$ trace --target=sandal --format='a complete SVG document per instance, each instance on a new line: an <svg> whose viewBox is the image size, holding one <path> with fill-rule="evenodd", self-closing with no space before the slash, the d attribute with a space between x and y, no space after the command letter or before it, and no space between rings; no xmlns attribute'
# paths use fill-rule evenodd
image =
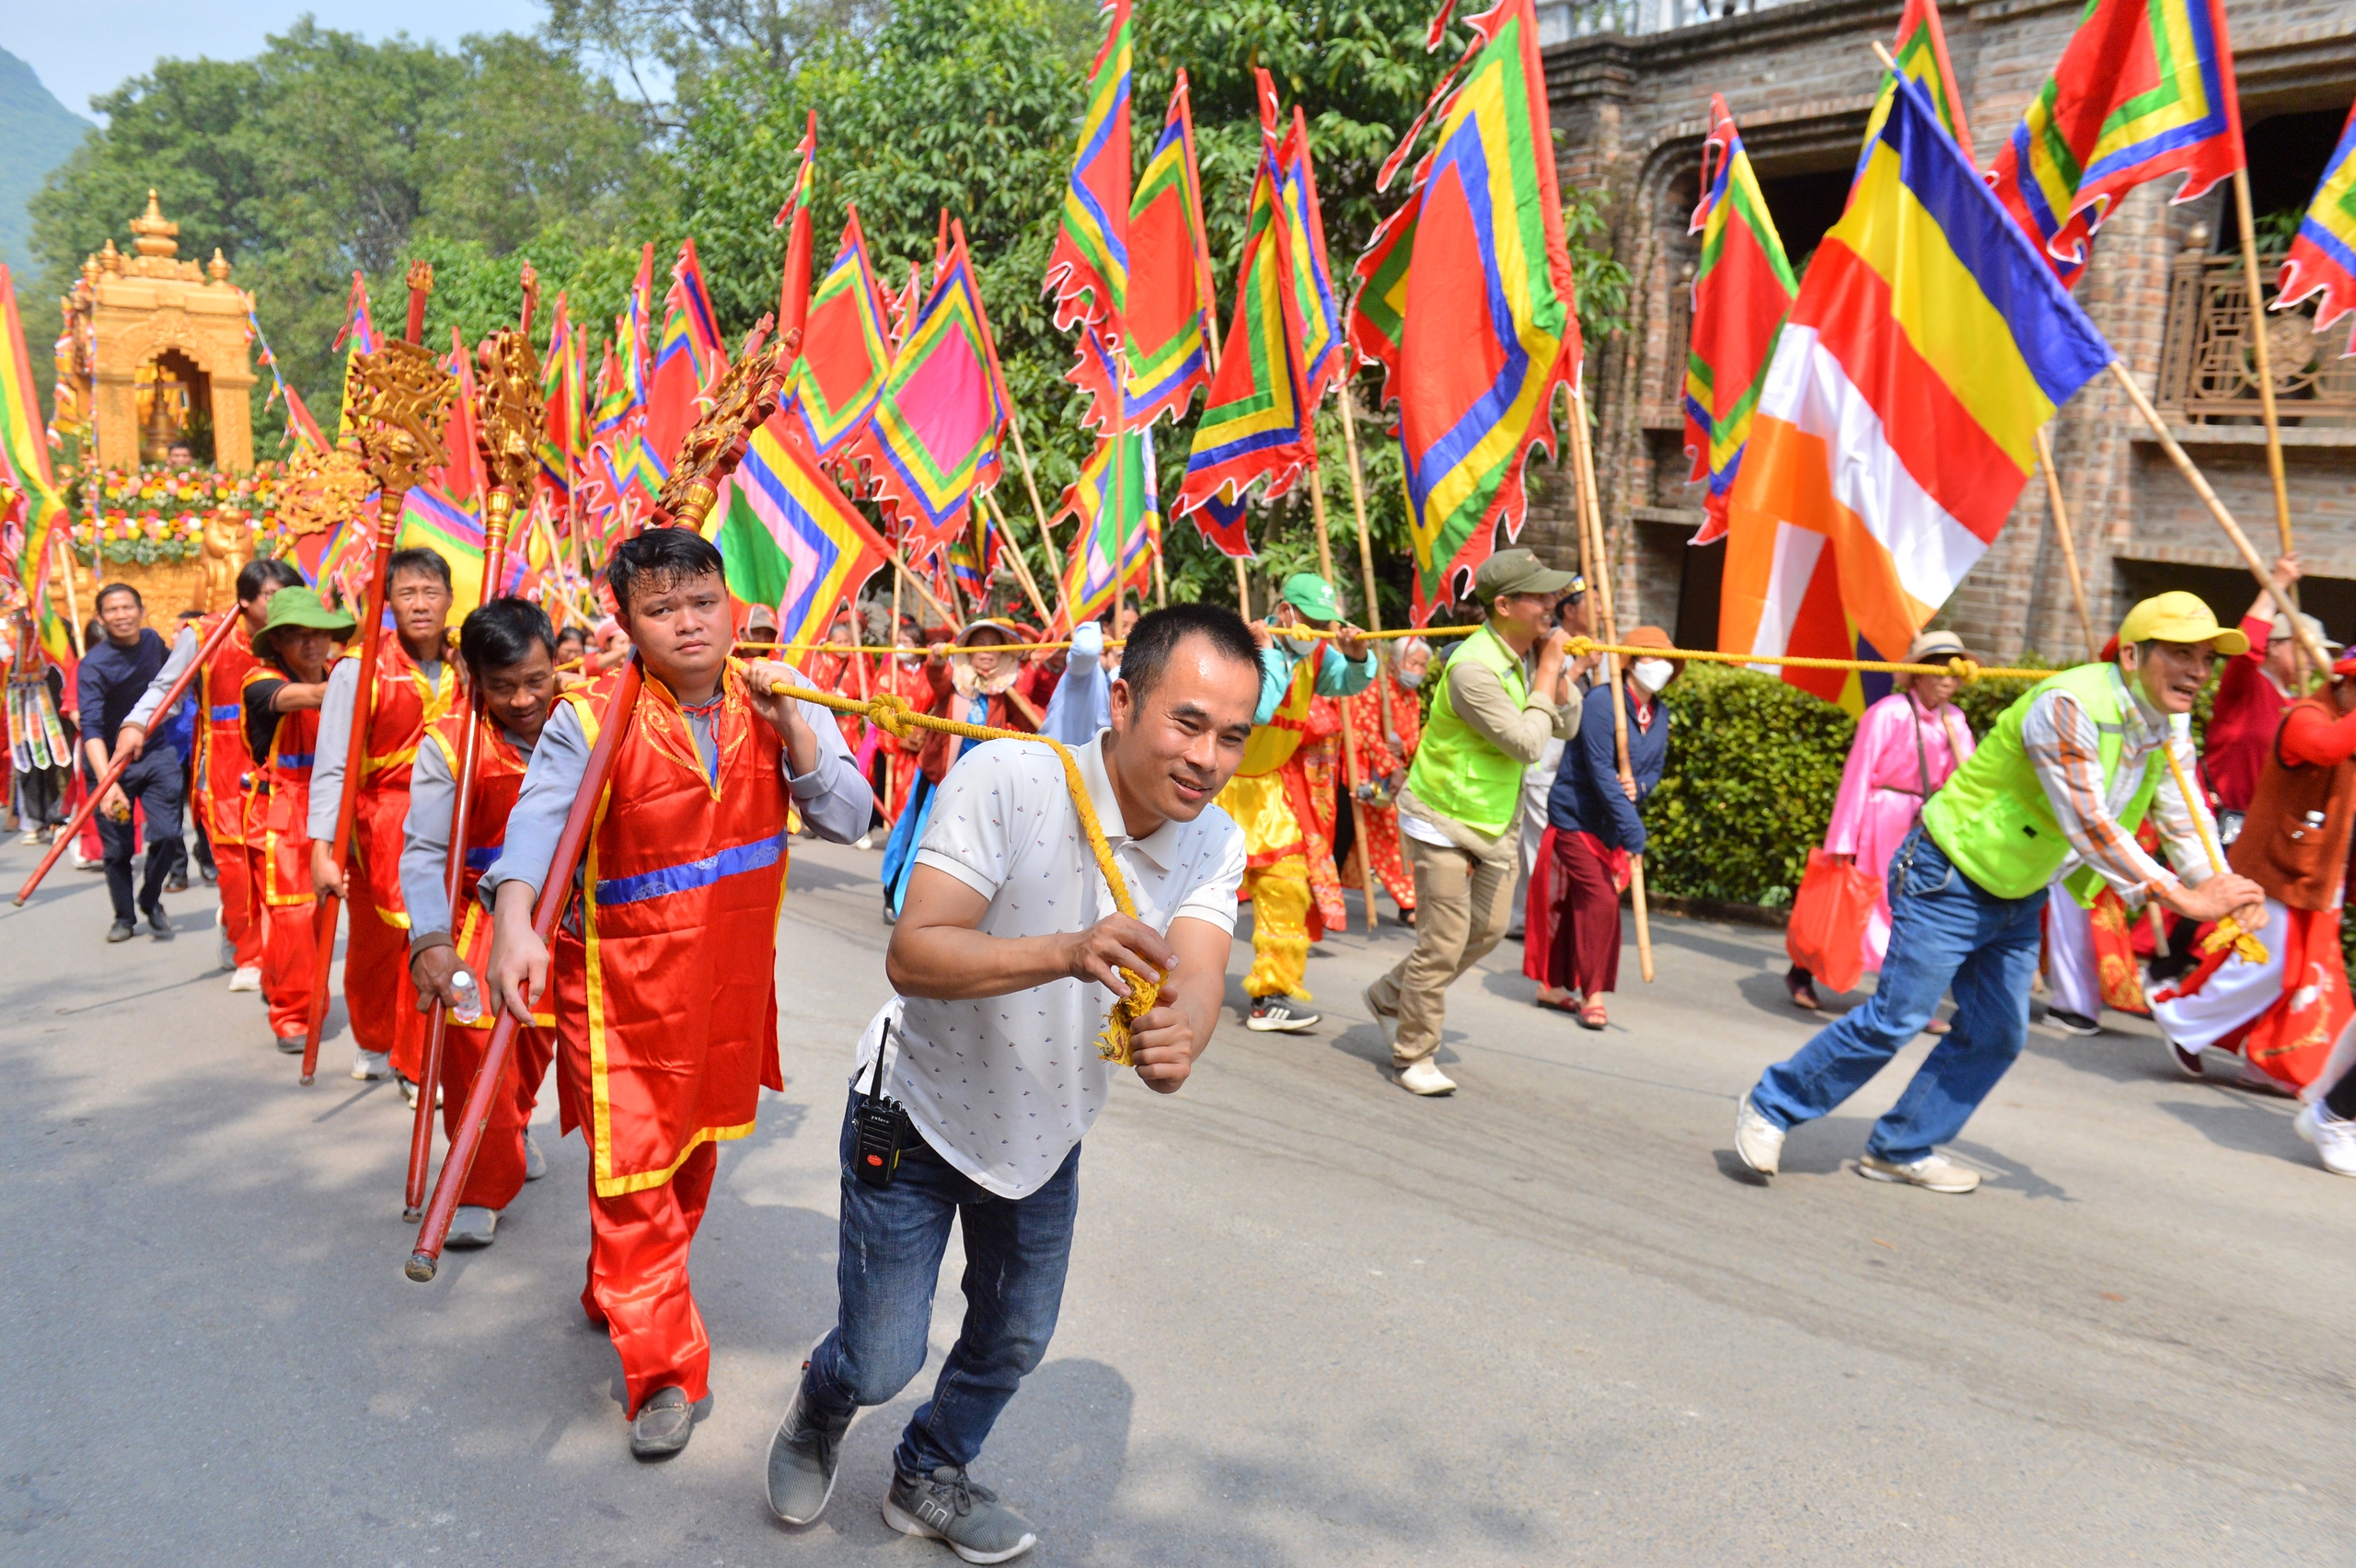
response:
<svg viewBox="0 0 2356 1568"><path fill-rule="evenodd" d="M1576 993L1567 990L1558 990L1542 986L1533 998L1533 1005L1541 1009L1576 1015L1579 1009L1579 999Z"/></svg>
<svg viewBox="0 0 2356 1568"><path fill-rule="evenodd" d="M1808 971L1795 965L1787 972L1785 982L1790 997L1795 1006L1805 1010L1815 1011L1820 1010L1820 1002L1815 991L1813 977Z"/></svg>
<svg viewBox="0 0 2356 1568"><path fill-rule="evenodd" d="M1590 1031L1603 1031L1610 1021L1603 1003L1591 1001L1581 1007L1577 1015L1577 1020L1580 1026Z"/></svg>

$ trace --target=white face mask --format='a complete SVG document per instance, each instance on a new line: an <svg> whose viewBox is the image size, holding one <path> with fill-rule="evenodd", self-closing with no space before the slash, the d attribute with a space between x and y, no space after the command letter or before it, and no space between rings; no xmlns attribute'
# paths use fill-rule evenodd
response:
<svg viewBox="0 0 2356 1568"><path fill-rule="evenodd" d="M1639 659L1631 665L1631 673L1637 683L1649 693L1657 694L1664 688L1675 673L1674 666L1670 662L1659 659Z"/></svg>
<svg viewBox="0 0 2356 1568"><path fill-rule="evenodd" d="M1298 657L1307 658L1316 646L1316 640L1290 636L1283 636L1280 640Z"/></svg>
<svg viewBox="0 0 2356 1568"><path fill-rule="evenodd" d="M1415 690L1420 687L1426 672L1423 669L1412 669L1403 668L1395 672L1394 677L1403 687L1408 690Z"/></svg>

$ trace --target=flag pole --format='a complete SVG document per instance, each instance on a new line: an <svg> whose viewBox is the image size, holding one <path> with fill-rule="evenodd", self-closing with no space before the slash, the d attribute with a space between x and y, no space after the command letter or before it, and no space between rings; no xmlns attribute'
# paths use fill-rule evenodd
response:
<svg viewBox="0 0 2356 1568"><path fill-rule="evenodd" d="M2114 358L2108 366L2133 407L2154 433L2161 446L2228 536L2264 591L2273 598L2279 612L2285 616L2303 651L2316 670L2327 673L2332 664L2283 588L2276 583L2265 562L2195 464L2171 433L2160 415L2122 363Z"/></svg>
<svg viewBox="0 0 2356 1568"><path fill-rule="evenodd" d="M2243 165L2234 171L2233 189L2248 299L2247 314L2266 441L2268 464L2281 553L2286 556L2295 553L2267 326L2268 321L2255 234L2246 153ZM2295 605L2295 584L2287 594Z"/></svg>
<svg viewBox="0 0 2356 1568"><path fill-rule="evenodd" d="M1354 725L1345 698L1335 698L1341 721L1346 790L1360 860L1369 932L1379 927L1371 855L1366 834L1362 803L1359 794L1360 778ZM1328 528L1320 453L1314 428L1315 409L1311 407L1305 427L1309 434L1309 470L1313 519L1318 539L1321 574L1330 591L1336 587Z"/></svg>
<svg viewBox="0 0 2356 1568"><path fill-rule="evenodd" d="M2053 529L2063 557L2077 615L2090 659L2098 660L2100 644L2095 633L2073 534L2052 455L2049 426L2038 425L2035 436L2038 460L2047 489Z"/></svg>
<svg viewBox="0 0 2356 1568"><path fill-rule="evenodd" d="M1571 388L1573 453L1583 530L1592 531L1596 574L1589 579L1591 590L1597 594L1605 641L1618 642L1608 552L1602 530L1583 393L1576 385ZM1655 980L1642 854L1631 855L1632 895L1641 973L1646 984ZM1606 653L1620 776L1623 782L1632 784L1625 697L1617 654Z"/></svg>
<svg viewBox="0 0 2356 1568"><path fill-rule="evenodd" d="M1054 619L1024 559L1021 545L1009 525L1002 509L989 492L984 492L981 499L984 508L1005 537L1005 551L1011 562L1017 577L1040 617L1043 628L1052 626Z"/></svg>

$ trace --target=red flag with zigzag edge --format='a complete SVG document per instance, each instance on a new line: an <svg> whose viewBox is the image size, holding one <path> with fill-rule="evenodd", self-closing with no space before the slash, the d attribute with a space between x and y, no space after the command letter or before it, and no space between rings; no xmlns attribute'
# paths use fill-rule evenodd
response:
<svg viewBox="0 0 2356 1568"><path fill-rule="evenodd" d="M2356 107L2352 109L2279 273L2274 310L2289 310L2311 295L2321 294L2313 327L2319 336L2356 306ZM2356 355L2356 333L2351 333L2343 356Z"/></svg>
<svg viewBox="0 0 2356 1568"><path fill-rule="evenodd" d="M1577 386L1583 352L1562 218L1532 0L1505 0L1469 24L1475 37L1456 69L1444 76L1436 142L1418 166L1405 203L1382 222L1355 270L1359 281L1348 333L1361 356L1384 367L1383 400L1396 400L1416 572L1411 617L1423 625L1439 603L1464 597L1472 573L1495 548L1497 527L1515 536L1526 513L1525 462L1533 444L1553 448L1553 394L1557 385ZM1451 5L1435 21L1435 37L1445 26Z"/></svg>
<svg viewBox="0 0 2356 1568"><path fill-rule="evenodd" d="M881 396L893 362L885 302L875 277L855 203L849 206L837 255L810 299L792 411L812 453L821 458L830 455L867 423Z"/></svg>
<svg viewBox="0 0 2356 1568"><path fill-rule="evenodd" d="M791 225L786 258L783 267L776 326L779 336L804 327L811 295L811 273L814 241L811 199L814 180L815 109L808 110L804 136L797 149L800 158L795 182L772 225L781 227Z"/></svg>
<svg viewBox="0 0 2356 1568"><path fill-rule="evenodd" d="M456 379L459 388L445 427L445 457L431 480L461 506L478 511L487 482L478 439L474 368L457 325L451 325L451 351L443 363L444 370Z"/></svg>
<svg viewBox="0 0 2356 1568"><path fill-rule="evenodd" d="M1111 17L1091 72L1075 160L1063 201L1058 232L1045 269L1044 289L1052 301L1055 325L1061 330L1076 325L1096 331L1118 331L1126 312L1129 265L1128 224L1131 209L1131 0L1113 0L1102 9Z"/></svg>
<svg viewBox="0 0 2356 1568"><path fill-rule="evenodd" d="M1692 317L1683 394L1686 449L1694 465L1688 482L1706 482L1704 523L1690 543L1707 546L1727 533L1727 498L1736 480L1765 372L1798 287L1724 96L1714 94L1703 150L1701 200L1688 231L1703 236L1701 255L1692 287Z"/></svg>
<svg viewBox="0 0 2356 1568"><path fill-rule="evenodd" d="M1308 386L1307 400L1312 408L1322 402L1325 391L1344 375L1347 358L1339 305L1329 262L1309 144L1309 132L1301 107L1296 102L1291 125L1277 151L1279 185L1292 253L1292 275L1303 340L1303 356Z"/></svg>
<svg viewBox="0 0 2356 1568"><path fill-rule="evenodd" d="M1217 307L1202 204L1186 72L1177 71L1162 132L1136 186L1128 228L1130 263L1126 322L1128 351L1128 420L1134 427L1163 417L1183 418L1195 390L1209 385L1208 337ZM1069 378L1091 396L1091 409L1081 418L1084 429L1105 425L1110 386L1109 364L1098 371L1104 355L1085 355Z"/></svg>
<svg viewBox="0 0 2356 1568"><path fill-rule="evenodd" d="M680 442L696 422L698 396L725 366L725 358L693 239L683 240L674 270L672 288L666 293L664 327L654 358L646 410L645 439L665 464L675 458Z"/></svg>

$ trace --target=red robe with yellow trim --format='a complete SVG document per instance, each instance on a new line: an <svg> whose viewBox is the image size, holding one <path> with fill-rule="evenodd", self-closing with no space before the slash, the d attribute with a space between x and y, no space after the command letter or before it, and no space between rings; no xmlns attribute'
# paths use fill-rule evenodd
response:
<svg viewBox="0 0 2356 1568"><path fill-rule="evenodd" d="M250 628L240 615L237 625L200 669L195 685L194 755L191 760L195 813L214 849L224 931L239 967L259 966L261 948L260 903L245 855L248 801L256 764L248 753L244 719L243 691L248 674L260 666L250 643ZM212 636L223 618L217 614L203 617L195 628L201 641Z"/></svg>
<svg viewBox="0 0 2356 1568"><path fill-rule="evenodd" d="M751 708L740 663L729 663L716 725L719 767L710 778L675 697L656 679L647 679L600 803L585 857L583 887L568 916L555 955L560 1099L565 1126L584 1125L592 1152L594 1192L607 1198L664 1184L699 1145L739 1138L753 1131L759 1089L780 1088L774 981L777 923L787 870L789 791L780 769L781 738ZM609 676L589 693L566 694L593 745L615 683Z"/></svg>
<svg viewBox="0 0 2356 1568"><path fill-rule="evenodd" d="M479 979L487 974L491 922L476 894L482 874L498 859L525 772L525 763L494 724L484 722L478 741L460 896L452 912L453 941L462 963ZM519 1035L474 1164L458 1203L502 1210L514 1197L525 1179L524 1135L553 1052L552 1011L537 1011ZM496 1019L488 1009L471 1025L447 1019L441 1075L445 1132L454 1142ZM469 711L446 714L428 728L423 743L440 750L451 778L459 778ZM542 1008L553 1008L553 997L543 997Z"/></svg>
<svg viewBox="0 0 2356 1568"><path fill-rule="evenodd" d="M316 970L315 895L310 869L312 843L307 831L310 784L319 723L318 709L279 714L269 750L253 769L246 797L245 829L248 864L256 867L254 900L262 927L262 984L272 1032L281 1040L305 1032ZM293 678L274 666L260 664L245 673L244 688L264 681L288 681Z"/></svg>

